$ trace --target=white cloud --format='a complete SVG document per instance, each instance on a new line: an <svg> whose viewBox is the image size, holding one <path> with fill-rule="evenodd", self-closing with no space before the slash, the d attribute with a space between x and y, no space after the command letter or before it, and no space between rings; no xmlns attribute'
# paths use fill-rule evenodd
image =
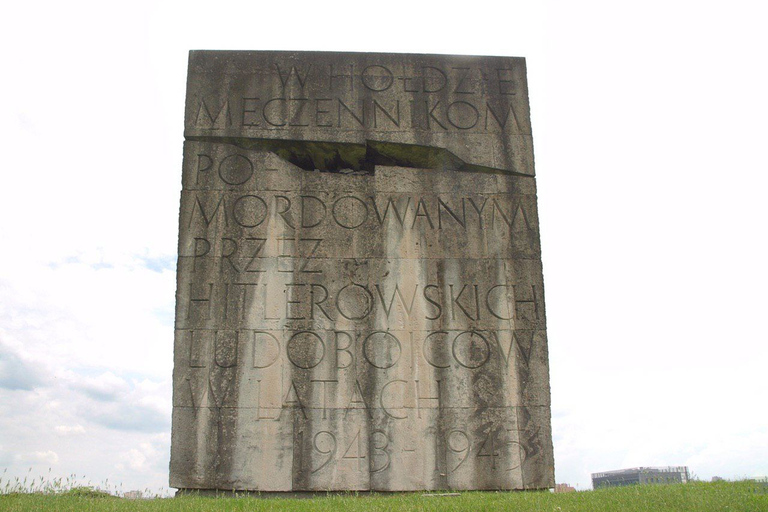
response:
<svg viewBox="0 0 768 512"><path fill-rule="evenodd" d="M57 453L50 450L44 451L36 451L28 453L20 454L15 455L15 460L23 465L28 464L35 464L40 463L50 465L56 465L59 461L59 457Z"/></svg>
<svg viewBox="0 0 768 512"><path fill-rule="evenodd" d="M5 449L1 444L0 447L0 467L7 468L9 464L13 461L13 455L10 451Z"/></svg>
<svg viewBox="0 0 768 512"><path fill-rule="evenodd" d="M74 425L57 425L54 429L58 434L65 435L71 435L82 434L86 432L85 428L81 425L78 424Z"/></svg>
<svg viewBox="0 0 768 512"><path fill-rule="evenodd" d="M122 453L120 457L121 463L115 466L118 469L124 469L125 465L132 470L137 471L141 471L145 469L147 458L142 452L136 449L132 449Z"/></svg>
<svg viewBox="0 0 768 512"><path fill-rule="evenodd" d="M98 401L115 401L118 397L127 393L130 389L129 384L123 379L108 371L96 377L83 377L78 375L70 374L73 388L83 392L91 398Z"/></svg>
<svg viewBox="0 0 768 512"><path fill-rule="evenodd" d="M135 471L153 471L152 463L162 456L158 449L157 445L150 442L144 442L135 447L121 453L119 457L120 462L116 464L116 468L122 470L126 468Z"/></svg>
<svg viewBox="0 0 768 512"><path fill-rule="evenodd" d="M12 390L31 390L40 385L44 382L44 376L38 369L33 362L20 355L20 351L15 350L8 346L3 342L4 334L4 330L0 327L0 388Z"/></svg>

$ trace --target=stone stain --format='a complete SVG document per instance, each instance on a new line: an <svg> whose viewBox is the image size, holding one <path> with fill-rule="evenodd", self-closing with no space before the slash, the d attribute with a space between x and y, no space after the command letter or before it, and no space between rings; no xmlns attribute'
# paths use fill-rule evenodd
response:
<svg viewBox="0 0 768 512"><path fill-rule="evenodd" d="M175 371L203 373L183 354L191 332L221 337L206 362L207 402L175 403L171 484L184 488L275 491L547 488L553 484L547 359L544 317L540 251L524 60L500 58L261 52L193 52L190 61L183 183L202 203L182 203L179 249L196 253L193 268L180 259ZM235 244L252 249L241 261L227 258ZM395 202L385 220L382 205L394 196ZM401 119L399 107L420 119ZM515 311L515 320L500 317L502 311ZM494 285L505 292L487 297ZM192 413L194 428L189 427L185 410ZM325 105L338 105L334 118ZM324 216L336 222L313 223Z"/></svg>

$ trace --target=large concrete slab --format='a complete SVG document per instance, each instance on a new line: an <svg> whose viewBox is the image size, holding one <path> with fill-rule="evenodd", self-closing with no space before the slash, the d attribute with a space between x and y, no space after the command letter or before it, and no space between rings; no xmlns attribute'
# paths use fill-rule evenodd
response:
<svg viewBox="0 0 768 512"><path fill-rule="evenodd" d="M175 344L171 486L177 488L292 492L333 490L524 489L554 487L545 309L535 183L524 59L517 58L299 52L195 52L190 53L181 198Z"/></svg>

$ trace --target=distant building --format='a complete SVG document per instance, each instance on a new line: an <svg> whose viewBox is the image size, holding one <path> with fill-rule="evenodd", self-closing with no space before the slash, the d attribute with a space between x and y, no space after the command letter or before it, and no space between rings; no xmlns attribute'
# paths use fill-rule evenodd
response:
<svg viewBox="0 0 768 512"><path fill-rule="evenodd" d="M641 467L597 473L592 474L592 481L594 489L610 487L633 485L667 484L678 483L687 483L689 479L689 472L687 466L680 466L676 467Z"/></svg>
<svg viewBox="0 0 768 512"><path fill-rule="evenodd" d="M576 490L575 488L566 483L558 483L560 484L556 484L554 492L556 493L575 492Z"/></svg>

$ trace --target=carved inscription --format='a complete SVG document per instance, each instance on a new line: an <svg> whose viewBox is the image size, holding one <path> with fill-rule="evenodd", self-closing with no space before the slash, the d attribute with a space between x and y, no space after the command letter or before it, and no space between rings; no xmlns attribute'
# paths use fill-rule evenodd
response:
<svg viewBox="0 0 768 512"><path fill-rule="evenodd" d="M362 164L363 160L387 166L389 162L420 168L490 170L533 176L531 128L524 59L508 58L472 59L406 55L347 55L342 58L322 53L287 54L279 52L232 52L222 58L206 52L191 52L185 118L185 134L189 140L236 143L247 149L259 144L305 169L332 170L344 163L359 171L372 169ZM198 163L233 186L249 178L250 168L244 160L233 156L222 165L203 159Z"/></svg>
<svg viewBox="0 0 768 512"><path fill-rule="evenodd" d="M181 199L174 376L174 423L171 482L176 487L270 491L466 489L523 489L549 486L551 457L546 321L535 188L533 176L434 171L397 166L397 149L371 145L366 151L382 151L372 173L363 176L305 171L276 156L285 148L297 159L303 150L289 147L293 139L261 134L290 132L297 141L320 144L319 133L348 134L351 142L360 133L399 132L410 134L396 142L422 144L412 133L494 134L493 148L514 147L505 136L530 134L524 73L515 61L414 58L398 64L397 59L306 59L300 54L276 54L268 59L234 53L222 62L191 59L186 123L189 139L185 144ZM261 137L286 142L267 150L252 141ZM505 165L503 150L483 165ZM225 85L208 77L223 73L229 77ZM315 155L338 150L318 145Z"/></svg>
<svg viewBox="0 0 768 512"><path fill-rule="evenodd" d="M419 229L473 232L489 230L502 234L511 232L530 232L530 237L536 237L536 232L530 219L534 218L530 198L507 197L499 195L460 197L423 196L419 197L386 195L382 197L343 195L339 197L319 190L313 195L288 196L278 191L264 191L261 195L221 193L215 195L195 193L183 198L193 205L187 220L189 227L201 226L207 228L221 224L226 228L241 229L258 228L276 217L291 232L297 229L321 231L393 228L401 231Z"/></svg>
<svg viewBox="0 0 768 512"><path fill-rule="evenodd" d="M310 127L328 129L356 128L379 129L443 130L510 131L520 133L522 128L512 103L473 102L464 100L445 102L438 100L409 101L401 104L400 99L389 102L374 99L360 100L350 106L341 98L243 98L228 99L222 105L201 97L194 121L195 128L208 129L238 127L247 129L256 128Z"/></svg>
<svg viewBox="0 0 768 512"><path fill-rule="evenodd" d="M535 198L481 191L466 196L425 194L395 195L385 191L314 189L310 192L262 188L258 183L271 173L252 154L225 147L196 148L186 181L199 187L183 195L180 275L177 330L185 353L187 393L176 393L176 407L217 410L228 407L249 410L253 424L297 422L302 426L292 435L292 471L313 482L339 471L365 472L365 481L383 477L415 456L426 456L420 443L399 446L404 432L434 437L433 471L445 477L480 468L502 483L517 477L528 452L516 424L517 408L548 405L527 392L531 363L535 368L546 349L543 297L540 280L527 274L539 264L528 258L517 259L492 244L500 238L507 249L521 238L529 251L536 251ZM429 248L429 233L451 233L435 258ZM467 258L465 247L474 241L486 250L485 258ZM377 250L376 243L360 244L365 239L397 243L395 254ZM443 425L430 423L444 411L460 417ZM507 420L476 421L489 410ZM339 430L338 418L356 428Z"/></svg>
<svg viewBox="0 0 768 512"><path fill-rule="evenodd" d="M292 66L276 61L258 77L261 90L271 91L273 95L243 96L231 94L224 97L199 95L195 99L190 121L195 128L208 130L234 127L244 129L276 129L309 127L327 130L350 129L438 130L514 131L519 133L527 128L520 121L521 112L516 112L515 100L521 85L515 69L501 67L487 68L423 66L413 69L398 69L385 65L370 65L363 68L352 65L340 69L332 64L321 66L310 64ZM362 99L354 99L356 92Z"/></svg>

